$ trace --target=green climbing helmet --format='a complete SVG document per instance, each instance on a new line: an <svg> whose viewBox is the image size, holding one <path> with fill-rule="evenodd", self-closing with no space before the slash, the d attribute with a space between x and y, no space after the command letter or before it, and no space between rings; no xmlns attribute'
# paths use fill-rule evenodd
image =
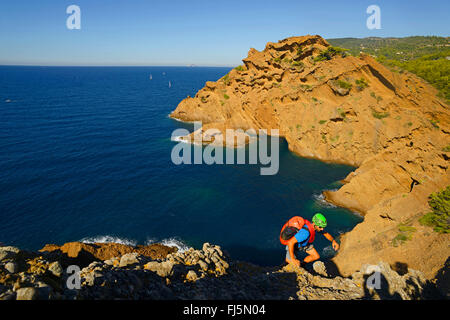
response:
<svg viewBox="0 0 450 320"><path fill-rule="evenodd" d="M312 221L313 223L318 226L324 228L327 226L327 222L325 217L320 213L317 213L313 216Z"/></svg>

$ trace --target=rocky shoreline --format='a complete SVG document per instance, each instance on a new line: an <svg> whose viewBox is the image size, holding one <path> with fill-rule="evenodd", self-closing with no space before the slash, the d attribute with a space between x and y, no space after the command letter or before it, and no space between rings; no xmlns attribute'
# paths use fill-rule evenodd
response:
<svg viewBox="0 0 450 320"><path fill-rule="evenodd" d="M135 247L118 244L88 244L73 242L61 246L47 245L38 252L32 252L9 246L0 247L0 300L139 300L143 299L162 300L190 299L195 300L307 300L400 299L442 299L449 296L446 275L447 267L442 272L442 278L430 281L425 278L422 272L410 269L403 270L400 274L392 269L388 263L380 262L375 265L366 265L349 277L333 275L331 266L319 261L305 269L289 265L270 267L262 267L245 262L233 261L219 246L205 243L200 250L191 248L183 252L158 244ZM70 272L74 265L79 267L79 273Z"/></svg>

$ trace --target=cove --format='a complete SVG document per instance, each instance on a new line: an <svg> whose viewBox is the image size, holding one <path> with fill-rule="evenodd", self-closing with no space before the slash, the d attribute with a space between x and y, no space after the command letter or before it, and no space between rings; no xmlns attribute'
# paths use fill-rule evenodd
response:
<svg viewBox="0 0 450 320"><path fill-rule="evenodd" d="M171 133L178 128L193 129L192 125L176 121L166 116L188 95L192 96L204 86L205 81L216 80L228 72L230 68L144 67L0 67L0 86L9 95L0 101L0 226L0 242L36 251L48 243L62 244L71 241L120 241L132 244L156 242L171 243L198 248L205 242L219 245L235 259L266 265L278 265L284 261L284 248L278 241L280 229L287 219L297 214L310 219L315 212L321 211L329 221L328 231L334 236L352 229L362 218L345 209L330 207L322 203L319 196L323 190L339 188L339 181L355 168L298 157L288 150L286 141L280 139L279 172L274 176L260 176L260 165L174 165L171 160L171 151L175 143L171 139ZM334 254L328 241L319 237L314 244L324 259Z"/></svg>

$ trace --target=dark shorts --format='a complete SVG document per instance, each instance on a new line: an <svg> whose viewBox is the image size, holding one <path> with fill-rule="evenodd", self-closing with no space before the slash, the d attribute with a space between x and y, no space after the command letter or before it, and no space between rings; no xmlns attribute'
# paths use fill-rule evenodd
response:
<svg viewBox="0 0 450 320"><path fill-rule="evenodd" d="M313 244L308 244L307 246L303 247L298 246L298 243L294 248L294 256L299 251L307 252L313 249L315 249L314 248ZM290 247L286 246L286 259L288 259L290 260L289 248Z"/></svg>

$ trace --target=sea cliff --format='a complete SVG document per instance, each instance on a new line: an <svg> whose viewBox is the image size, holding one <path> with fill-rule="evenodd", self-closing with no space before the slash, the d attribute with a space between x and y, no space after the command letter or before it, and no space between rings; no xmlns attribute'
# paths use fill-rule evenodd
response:
<svg viewBox="0 0 450 320"><path fill-rule="evenodd" d="M341 249L334 260L341 273L348 276L366 263L376 263L381 259L391 264L400 263L425 272L427 278L432 278L450 256L449 235L436 233L418 223L419 219L430 210L427 202L430 194L441 190L450 184L450 176L447 171L450 157L450 113L448 105L437 97L437 90L410 72L392 72L368 55L350 56L344 50L330 46L321 36L289 37L276 43L269 42L261 52L251 48L243 63L216 82L208 82L195 96L185 98L169 116L184 121L201 121L205 129L267 129L279 129L280 136L286 139L290 150L303 157L356 166L356 170L347 176L340 190L324 192L327 201L363 214L365 221L343 236ZM405 225L415 230L410 241L394 245L400 229Z"/></svg>

